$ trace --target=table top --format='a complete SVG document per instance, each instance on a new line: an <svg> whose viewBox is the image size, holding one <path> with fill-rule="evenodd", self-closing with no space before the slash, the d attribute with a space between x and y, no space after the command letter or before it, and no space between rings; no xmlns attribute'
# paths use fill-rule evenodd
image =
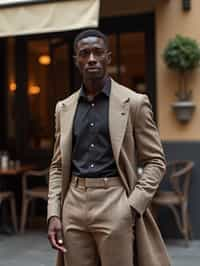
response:
<svg viewBox="0 0 200 266"><path fill-rule="evenodd" d="M25 164L27 165L22 165L15 168L1 169L0 170L0 176L2 175L6 176L4 175L16 175L21 174L26 171L34 169L34 166L29 164Z"/></svg>

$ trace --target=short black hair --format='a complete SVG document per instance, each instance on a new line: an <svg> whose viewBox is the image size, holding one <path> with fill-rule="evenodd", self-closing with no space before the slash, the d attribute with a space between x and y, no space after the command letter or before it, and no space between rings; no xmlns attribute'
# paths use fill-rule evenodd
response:
<svg viewBox="0 0 200 266"><path fill-rule="evenodd" d="M89 30L85 30L79 33L76 37L74 41L74 50L76 53L77 44L79 41L85 38L93 36L94 37L98 37L102 39L103 39L104 42L106 46L107 49L108 47L108 39L106 35L100 31L95 29L87 29Z"/></svg>

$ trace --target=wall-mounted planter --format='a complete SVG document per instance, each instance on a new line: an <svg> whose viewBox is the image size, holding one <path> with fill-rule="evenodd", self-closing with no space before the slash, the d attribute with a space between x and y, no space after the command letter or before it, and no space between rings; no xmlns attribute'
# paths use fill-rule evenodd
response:
<svg viewBox="0 0 200 266"><path fill-rule="evenodd" d="M191 101L177 101L172 104L172 108L176 115L177 120L182 123L186 123L190 121L192 117L192 115L196 107L194 103Z"/></svg>

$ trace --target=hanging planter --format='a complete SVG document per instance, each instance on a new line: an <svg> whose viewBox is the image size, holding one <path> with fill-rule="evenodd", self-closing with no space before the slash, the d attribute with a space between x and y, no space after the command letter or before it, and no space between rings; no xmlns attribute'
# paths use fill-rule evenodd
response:
<svg viewBox="0 0 200 266"><path fill-rule="evenodd" d="M191 118L194 111L196 107L195 103L192 100L192 91L188 87L186 78L188 75L190 70L196 69L199 65L200 59L200 48L197 42L190 38L177 35L174 39L170 40L164 51L163 58L167 66L171 69L179 73L179 81L180 79L179 87L176 91L176 95L177 101L172 104L172 109L175 113L178 121L184 123L189 122Z"/></svg>
<svg viewBox="0 0 200 266"><path fill-rule="evenodd" d="M174 112L175 112L177 120L183 123L184 123L188 122L191 118L194 111L196 107L194 103L190 101L179 101L172 103L172 107Z"/></svg>

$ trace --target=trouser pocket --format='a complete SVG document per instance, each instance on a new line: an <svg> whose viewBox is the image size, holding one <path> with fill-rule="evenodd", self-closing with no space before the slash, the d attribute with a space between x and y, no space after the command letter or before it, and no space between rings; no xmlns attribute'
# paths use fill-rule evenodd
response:
<svg viewBox="0 0 200 266"><path fill-rule="evenodd" d="M126 203L126 205L128 209L130 214L130 218L131 220L132 226L135 226L136 220L136 215L135 211L131 206L129 202L128 197L125 190L124 191L124 199Z"/></svg>

